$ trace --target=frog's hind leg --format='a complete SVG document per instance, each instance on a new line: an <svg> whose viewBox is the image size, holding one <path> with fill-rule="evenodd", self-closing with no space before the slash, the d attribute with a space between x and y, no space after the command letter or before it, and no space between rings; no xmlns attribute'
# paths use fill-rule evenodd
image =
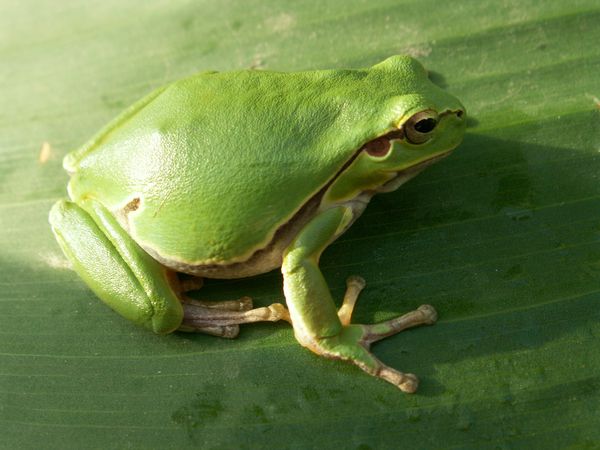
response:
<svg viewBox="0 0 600 450"><path fill-rule="evenodd" d="M167 333L177 330L202 332L224 337L235 337L239 330L239 324L260 321L290 320L287 310L282 304L274 304L268 307L252 309L251 300L247 297L237 300L221 302L205 302L188 299L182 292L176 274L156 261L134 241L105 207L96 200L88 199L81 202L81 206L73 202L62 200L53 205L49 218L53 230L58 242L75 270L98 297L114 310L126 318L159 333Z"/></svg>
<svg viewBox="0 0 600 450"><path fill-rule="evenodd" d="M253 303L251 297L245 296L235 300L215 301L208 301L193 299L186 295L189 291L198 290L202 285L202 278L183 274L174 273L170 279L172 287L178 294L183 306L184 316L179 331L194 332L200 332L226 338L233 338L238 335L240 324L262 321L274 321L283 320L290 321L289 312L282 304L276 303L269 306L253 309Z"/></svg>
<svg viewBox="0 0 600 450"><path fill-rule="evenodd" d="M187 296L187 292L199 290L203 285L203 278L196 276L173 272L170 278L170 282L173 288L184 303L189 303L208 308L225 310L230 311L246 311L251 310L253 306L252 299L248 295L235 300L217 301L207 301L192 299Z"/></svg>
<svg viewBox="0 0 600 450"><path fill-rule="evenodd" d="M180 292L185 293L192 291L198 290L202 288L204 284L202 277L180 273L175 273L173 279L173 283L177 285Z"/></svg>
<svg viewBox="0 0 600 450"><path fill-rule="evenodd" d="M247 311L253 309L253 303L251 297L244 296L239 299L235 300L215 301L207 301L191 299L186 297L181 301L185 304L194 304L209 309L213 309L227 311Z"/></svg>
<svg viewBox="0 0 600 450"><path fill-rule="evenodd" d="M239 331L239 324L258 322L261 321L276 321L283 320L291 322L288 310L281 303L275 303L268 306L251 309L252 305L249 297L244 297L241 299L227 302L207 302L190 299L184 297L182 301L184 312L184 316L182 324L179 329L182 331L201 332L228 338L236 337ZM235 305L245 300L246 298L249 308L244 310L235 310ZM231 304L232 308L228 309L218 305Z"/></svg>
<svg viewBox="0 0 600 450"><path fill-rule="evenodd" d="M54 233L66 257L70 260L74 269L98 297L114 310L129 320L146 327L157 333L168 333L178 329L183 317L183 309L177 295L173 290L169 282L170 272L145 252L129 235L106 208L96 200L88 199L78 204L64 200L57 202L50 211L49 219Z"/></svg>

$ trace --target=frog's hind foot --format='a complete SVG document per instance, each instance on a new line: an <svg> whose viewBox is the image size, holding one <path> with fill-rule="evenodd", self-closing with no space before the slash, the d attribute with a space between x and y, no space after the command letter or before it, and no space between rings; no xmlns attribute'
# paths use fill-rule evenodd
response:
<svg viewBox="0 0 600 450"><path fill-rule="evenodd" d="M227 311L250 311L253 307L253 303L251 298L246 296L240 298L236 300L216 301L208 301L192 299L186 296L182 300L185 310L185 305L195 306L208 309Z"/></svg>
<svg viewBox="0 0 600 450"><path fill-rule="evenodd" d="M253 307L253 303L251 297L245 296L235 300L217 301L207 301L190 298L186 293L198 290L203 286L203 278L181 273L169 272L169 281L174 291L178 293L178 296L183 304L192 305L204 308L228 311L250 311Z"/></svg>
<svg viewBox="0 0 600 450"><path fill-rule="evenodd" d="M200 332L227 338L233 338L238 335L240 324L264 321L276 321L283 320L291 322L287 308L278 302L266 307L252 308L252 300L248 297L243 297L238 300L218 302L207 302L184 298L182 302L184 317L179 331Z"/></svg>
<svg viewBox="0 0 600 450"><path fill-rule="evenodd" d="M180 273L174 274L176 278L174 281L178 291L183 294L191 291L195 291L200 289L204 286L203 278L191 275Z"/></svg>
<svg viewBox="0 0 600 450"><path fill-rule="evenodd" d="M190 327L186 326L184 322L177 331L193 332L197 332L207 334L214 336L219 337L230 339L236 338L239 333L239 325L215 326L204 326Z"/></svg>

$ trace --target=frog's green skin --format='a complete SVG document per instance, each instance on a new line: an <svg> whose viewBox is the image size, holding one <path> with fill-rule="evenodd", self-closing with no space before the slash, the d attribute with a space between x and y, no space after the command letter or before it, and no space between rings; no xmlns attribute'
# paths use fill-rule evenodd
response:
<svg viewBox="0 0 600 450"><path fill-rule="evenodd" d="M317 264L322 251L352 224L375 193L391 191L433 162L446 155L461 142L465 127L464 109L460 102L431 83L424 68L411 57L394 56L366 70L332 70L285 73L261 71L205 72L159 89L129 108L80 149L66 156L64 166L71 175L68 191L71 201L58 201L50 213L50 221L58 242L80 276L103 301L127 318L162 334L179 329L233 337L241 323L282 319L291 321L298 341L320 355L352 361L367 372L386 379L409 393L416 389L416 377L393 370L375 359L368 350L370 343L408 327L435 321L435 311L427 305L398 319L375 325L350 325L352 307L364 282L358 277L351 278L343 306L338 312ZM279 304L253 309L248 298L227 302L194 302L183 294L190 287L180 282L177 272L212 278L241 278L266 272L281 266L288 309Z"/></svg>

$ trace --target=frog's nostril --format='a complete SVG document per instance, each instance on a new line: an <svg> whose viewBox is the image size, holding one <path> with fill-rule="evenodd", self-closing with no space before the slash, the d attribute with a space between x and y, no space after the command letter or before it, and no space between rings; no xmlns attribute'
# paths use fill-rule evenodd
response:
<svg viewBox="0 0 600 450"><path fill-rule="evenodd" d="M464 111L462 110L458 110L456 113L456 114L459 119L463 117L464 115Z"/></svg>

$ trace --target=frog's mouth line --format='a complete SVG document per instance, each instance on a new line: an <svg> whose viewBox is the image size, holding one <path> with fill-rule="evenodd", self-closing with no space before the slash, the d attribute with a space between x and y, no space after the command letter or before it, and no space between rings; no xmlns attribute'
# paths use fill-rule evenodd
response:
<svg viewBox="0 0 600 450"><path fill-rule="evenodd" d="M390 192L395 190L403 184L417 175L431 165L448 156L453 152L449 150L433 156L405 169L399 170L393 178L376 189L376 192L381 193Z"/></svg>

